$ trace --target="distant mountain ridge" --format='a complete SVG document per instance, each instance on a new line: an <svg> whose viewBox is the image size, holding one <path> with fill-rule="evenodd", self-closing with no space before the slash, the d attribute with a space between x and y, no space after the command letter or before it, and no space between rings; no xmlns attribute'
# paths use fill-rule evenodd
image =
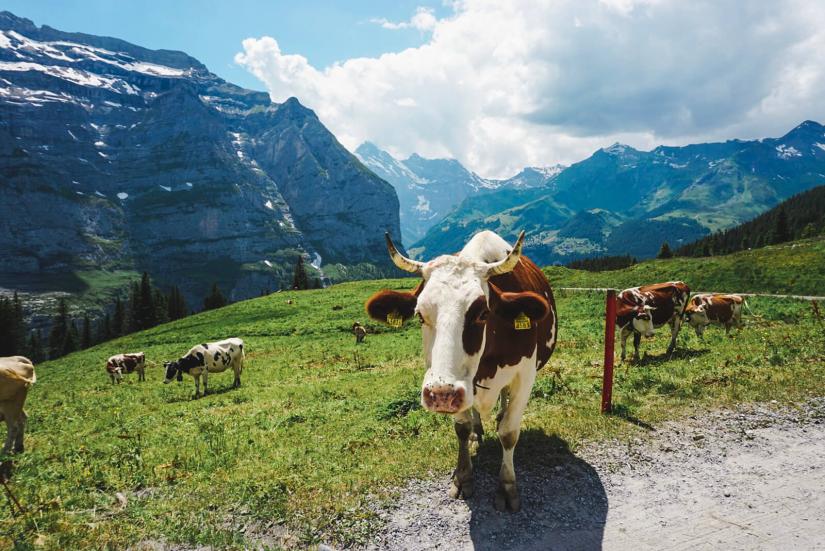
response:
<svg viewBox="0 0 825 551"><path fill-rule="evenodd" d="M307 255L315 267L390 266L383 246L383 232L399 233L398 201L394 188L361 165L297 98L274 104L266 93L242 89L215 76L201 63L182 52L146 49L118 39L58 31L0 11L0 286L25 289L33 274L50 274L49 282L70 278L79 270L148 270L161 284L180 286L192 304L198 304L214 281L235 301L289 285L297 255Z"/></svg>
<svg viewBox="0 0 825 551"><path fill-rule="evenodd" d="M470 171L455 159L427 159L415 153L404 160L399 160L370 142L365 142L356 149L355 154L369 169L394 186L399 197L400 209L401 236L404 244L408 245L422 238L428 229L445 217L466 198L503 188L526 189L541 186L559 174L564 167L527 167L511 178L503 180L485 179Z"/></svg>
<svg viewBox="0 0 825 551"><path fill-rule="evenodd" d="M791 195L825 183L825 127L815 121L805 121L780 138L689 145L680 147L660 146L647 153L619 143L600 149L588 158L567 168L543 185L524 190L501 188L484 197L468 197L419 241L407 248L421 259L455 251L456 246L481 229L491 229L512 240L522 228L527 231L527 245L533 258L542 264L565 263L575 259L600 255L630 255L642 258L653 257L665 239L675 248L715 231L734 226L763 212Z"/></svg>

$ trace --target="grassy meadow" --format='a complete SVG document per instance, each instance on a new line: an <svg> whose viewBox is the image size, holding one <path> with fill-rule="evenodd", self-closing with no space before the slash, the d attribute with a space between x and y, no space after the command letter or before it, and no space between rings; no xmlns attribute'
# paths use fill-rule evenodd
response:
<svg viewBox="0 0 825 551"><path fill-rule="evenodd" d="M417 321L396 330L370 322L366 343L356 346L349 329L354 320L367 322L362 303L376 290L412 288L415 279L350 282L322 290L279 293L235 304L129 336L38 366L38 381L29 394L26 452L16 458L16 470L10 486L28 512L13 517L8 506L0 505L0 548L119 549L145 540L241 549L253 543L259 533L288 534L281 543L299 548L321 541L344 546L365 541L376 524L368 502L392 498L394 488L411 478L448 473L453 468L457 448L450 418L426 413L417 404L423 370ZM675 358L666 360L667 331L642 342L644 358L636 365L617 368L613 416L599 415L604 298L599 293L558 292L559 346L549 365L541 371L523 422L524 434L516 452L516 466L547 461L544 435L557 436L574 449L591 440L631 437L649 425L699 409L745 401L795 401L825 389L825 328L807 302L752 297L745 330L728 340L721 329L711 327L702 343L690 330L681 333ZM232 389L230 372L210 376L211 395L194 401L192 378L163 386L161 362L179 357L196 343L238 335L248 344L241 389ZM697 288L710 289L706 260L680 259L636 265L623 273L580 274L554 268L548 270L553 286L623 285L651 282L668 272ZM115 352L144 350L150 363L145 384L128 375L126 383L113 387L103 370L105 359ZM787 288L748 287L747 271L741 281L719 280L725 290L783 291ZM478 461L478 468L497 471L500 454L495 445ZM495 439L492 422L485 420L486 438Z"/></svg>

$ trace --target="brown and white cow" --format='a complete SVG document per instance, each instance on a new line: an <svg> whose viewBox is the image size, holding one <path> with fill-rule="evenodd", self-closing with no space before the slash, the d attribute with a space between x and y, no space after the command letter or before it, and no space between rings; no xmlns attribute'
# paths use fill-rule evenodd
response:
<svg viewBox="0 0 825 551"><path fill-rule="evenodd" d="M401 269L421 275L423 279L412 292L379 291L366 302L367 313L375 320L399 324L416 315L421 322L426 373L422 382L421 403L428 411L453 415L459 445L458 462L451 481L450 495L470 497L474 490L472 465L469 453L469 440L472 431L479 440L482 434L481 415L489 414L500 397L497 432L504 451L495 502L496 509L520 510L520 503L513 462L513 453L519 437L521 421L538 370L546 364L555 348L557 332L557 318L552 290L541 270L522 253L523 231L513 248L496 233L484 231L475 235L458 254L440 256L428 262L413 261L400 254L387 234L387 245L392 260Z"/></svg>
<svg viewBox="0 0 825 551"><path fill-rule="evenodd" d="M671 329L671 341L666 352L670 356L675 349L676 341L681 324L682 316L688 303L690 288L683 282L677 281L643 286L623 290L617 297L616 325L621 329L621 360L626 358L626 341L629 334L634 333L634 359L638 359L641 336L652 337L656 328L669 324Z"/></svg>
<svg viewBox="0 0 825 551"><path fill-rule="evenodd" d="M138 377L138 381L145 381L145 355L142 351L135 353L127 353L114 355L107 360L106 371L109 374L112 384L119 383L122 381L123 374L130 374L137 371Z"/></svg>
<svg viewBox="0 0 825 551"><path fill-rule="evenodd" d="M741 296L729 294L696 294L690 301L685 311L684 318L694 329L698 337L702 338L705 328L712 323L723 325L726 331L726 335L730 336L731 327L742 328L742 306L747 304Z"/></svg>
<svg viewBox="0 0 825 551"><path fill-rule="evenodd" d="M27 420L27 415L23 408L29 388L36 382L36 376L32 362L27 358L20 356L0 358L0 420L5 420L7 427L7 437L1 453L5 454L12 452L18 453L24 450L24 433Z"/></svg>

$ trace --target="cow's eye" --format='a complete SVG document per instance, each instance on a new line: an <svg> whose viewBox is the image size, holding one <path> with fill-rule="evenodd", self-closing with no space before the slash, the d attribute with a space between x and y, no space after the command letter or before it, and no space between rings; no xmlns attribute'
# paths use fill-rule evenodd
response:
<svg viewBox="0 0 825 551"><path fill-rule="evenodd" d="M489 311L487 310L482 310L484 311L480 312L477 318L477 322L481 323L485 323L487 320L489 315Z"/></svg>
<svg viewBox="0 0 825 551"><path fill-rule="evenodd" d="M426 321L423 316L420 312L417 312L417 315L421 324L426 324Z"/></svg>

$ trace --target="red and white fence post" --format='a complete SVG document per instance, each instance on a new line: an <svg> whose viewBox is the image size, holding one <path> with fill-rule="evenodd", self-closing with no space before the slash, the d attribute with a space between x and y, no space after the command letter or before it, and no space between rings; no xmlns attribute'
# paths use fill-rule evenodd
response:
<svg viewBox="0 0 825 551"><path fill-rule="evenodd" d="M604 350L604 365L601 410L602 413L610 413L612 410L612 397L614 353L614 335L616 319L616 293L615 289L608 289L606 295Z"/></svg>

